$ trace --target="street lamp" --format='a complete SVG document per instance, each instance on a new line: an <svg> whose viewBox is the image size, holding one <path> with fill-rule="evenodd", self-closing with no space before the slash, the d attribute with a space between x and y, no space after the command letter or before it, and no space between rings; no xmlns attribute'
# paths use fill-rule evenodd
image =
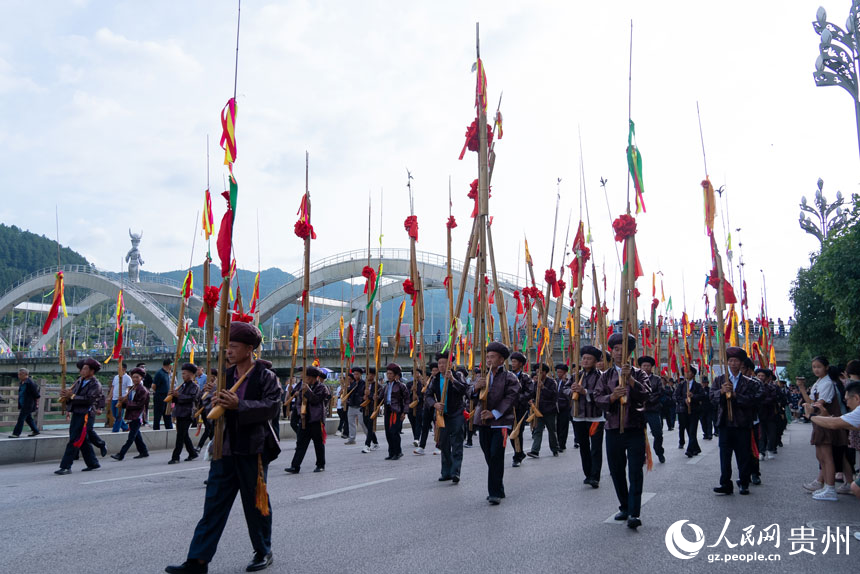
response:
<svg viewBox="0 0 860 574"><path fill-rule="evenodd" d="M846 31L827 21L827 13L823 7L819 7L813 25L815 32L820 35L819 55L815 63L814 79L817 86L830 86L834 85L842 87L852 96L855 106L855 118L857 127L858 145L860 145L860 95L858 95L858 86L860 79L857 68L860 57L860 38L858 38L858 27L860 27L860 0L852 0L850 12L846 22Z"/></svg>
<svg viewBox="0 0 860 574"><path fill-rule="evenodd" d="M819 177L814 201L815 207L808 204L805 196L802 197L800 205L801 211L799 219L799 224L802 229L817 238L823 244L825 239L846 225L848 221L848 211L842 209L845 199L838 190L835 203L829 203L823 193L823 180ZM817 221L813 220L810 216L804 214L805 212L812 214L816 217Z"/></svg>
<svg viewBox="0 0 860 574"><path fill-rule="evenodd" d="M272 347L272 350L274 350L274 337L276 324L278 323L277 319L273 317L272 325L271 330L271 335L270 339Z"/></svg>

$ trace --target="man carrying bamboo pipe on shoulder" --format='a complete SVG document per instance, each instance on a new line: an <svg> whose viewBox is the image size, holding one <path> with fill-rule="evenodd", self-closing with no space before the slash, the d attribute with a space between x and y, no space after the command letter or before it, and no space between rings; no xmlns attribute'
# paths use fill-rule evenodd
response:
<svg viewBox="0 0 860 574"><path fill-rule="evenodd" d="M602 359L603 352L593 346L587 345L580 348L580 372L564 392L570 394L573 411L572 415L574 435L579 447L582 468L585 476L583 483L595 488L599 487L603 458L603 444L605 419L602 408L595 402L595 391L602 373L596 368L597 361Z"/></svg>
<svg viewBox="0 0 860 574"><path fill-rule="evenodd" d="M444 421L444 426L437 425L437 433L440 437L441 463L441 475L439 481L451 481L455 484L459 483L462 466L465 424L464 409L464 397L468 392L468 386L460 373L450 368L449 353L440 353L436 356L438 371L430 380L427 390L424 395L424 405Z"/></svg>
<svg viewBox="0 0 860 574"><path fill-rule="evenodd" d="M423 402L419 402L419 405L421 430L418 447L412 451L414 455L424 455L426 445L430 435L430 430L435 420L435 412L427 407ZM439 370L437 362L434 361L429 364L429 373L419 373L416 378L419 384L418 393L419 397L423 396L427 391L430 380L438 374ZM439 454L438 444L434 450L434 454Z"/></svg>
<svg viewBox="0 0 860 574"><path fill-rule="evenodd" d="M662 404L660 400L663 394L663 390L661 378L652 372L655 362L654 358L648 355L644 355L638 358L637 362L639 366L649 378L649 382L652 392L652 401L645 408L645 413L646 421L652 435L654 451L658 457L660 464L665 463L665 457L663 445L663 436L662 427L663 423L661 415Z"/></svg>
<svg viewBox="0 0 860 574"><path fill-rule="evenodd" d="M136 447L139 454L133 458L145 458L149 456L148 450L140 432L144 414L148 409L150 396L148 391L142 384L146 373L142 368L136 367L129 372L132 380L132 385L124 396L117 401L120 412L124 412L129 431L128 437L126 442L118 453L110 456L115 460L122 461L133 443Z"/></svg>
<svg viewBox="0 0 860 574"><path fill-rule="evenodd" d="M174 404L173 415L176 421L177 428L175 445L169 464L179 463L183 445L188 453L186 461L193 461L199 456L189 435L189 430L194 412L194 405L199 389L195 379L198 367L192 363L184 363L181 368L182 384L168 394L167 400Z"/></svg>
<svg viewBox="0 0 860 574"><path fill-rule="evenodd" d="M379 444L376 434L377 420L373 415L377 405L372 394L378 390L378 375L375 367L369 367L367 379L363 395L364 399L361 404L364 405L362 416L363 424L366 434L365 446L361 452L368 453L379 449Z"/></svg>
<svg viewBox="0 0 860 574"><path fill-rule="evenodd" d="M186 560L183 564L165 568L167 574L200 574L208 572L208 564L213 558L237 494L241 493L242 504L254 555L246 570L255 571L267 568L272 562L271 540L272 518L265 483L269 463L279 455L281 449L271 424L275 411L280 407L281 392L276 375L268 368L269 362L254 359L253 351L261 344L262 336L254 325L234 320L230 326L229 341L226 352L230 365L225 374L228 390L217 391L213 399L213 414L216 406L224 410L224 431L221 458L210 463L203 514L195 529Z"/></svg>
<svg viewBox="0 0 860 574"><path fill-rule="evenodd" d="M101 386L95 376L102 366L91 357L78 361L77 366L81 375L73 386L60 392L60 397L66 401L65 407L70 414L69 439L58 470L54 474L63 475L70 474L72 465L76 455L80 452L86 465L85 470L93 470L100 467L87 436L87 427L90 417L94 417L98 402L102 396Z"/></svg>
<svg viewBox="0 0 860 574"><path fill-rule="evenodd" d="M401 380L402 371L400 366L396 363L389 363L386 368L386 384L379 387L376 400L384 405L383 413L385 434L388 445L388 456L385 460L399 460L403 455L401 444L401 436L402 422L410 408L411 396L406 386Z"/></svg>
<svg viewBox="0 0 860 574"><path fill-rule="evenodd" d="M527 361L526 357L520 352L513 352L510 356L511 371L517 378L520 383L520 387L514 409L515 417L515 427L518 426L522 429L526 425L525 420L528 416L530 411L530 397L534 393L533 382L527 373L523 370ZM517 437L512 439L514 451L512 463L513 468L519 467L526 456L523 448L522 435L521 429Z"/></svg>
<svg viewBox="0 0 860 574"><path fill-rule="evenodd" d="M316 464L314 472L323 472L325 468L325 410L330 398L330 392L327 386L322 382L326 377L324 372L310 365L303 373L303 380L297 392L295 404L293 409L296 416L304 418L304 424L298 429L295 453L290 466L284 470L290 474L298 474L309 444L313 440L316 459ZM306 405L306 412L301 415L302 404Z"/></svg>
<svg viewBox="0 0 860 574"><path fill-rule="evenodd" d="M199 389L195 404L198 410L198 416L202 418L204 429L197 446L198 451L202 450L204 444L207 439L211 440L214 435L214 422L207 418L212 406L212 400L217 385L218 369L212 367L206 381Z"/></svg>
<svg viewBox="0 0 860 574"><path fill-rule="evenodd" d="M607 461L619 503L619 510L614 519L620 521L626 520L629 528L634 529L641 525L640 514L644 475L643 468L646 462L646 442L644 408L652 393L645 372L629 364L629 357L623 357L623 337L621 333L615 333L609 338L608 345L611 350L614 367L603 373L595 391L595 401L604 411L606 418L606 445ZM632 335L628 335L627 349L630 354L635 350L636 338ZM628 467L630 480L629 485L627 477Z"/></svg>
<svg viewBox="0 0 860 574"><path fill-rule="evenodd" d="M542 416L535 416L534 425L532 433L532 444L530 450L525 454L532 458L539 458L543 432L546 427L549 438L550 449L554 457L558 455L557 427L556 423L558 386L555 380L549 376L551 368L545 363L540 363L537 367L535 391L530 400L530 405L535 406ZM540 386L539 398L537 391L538 386Z"/></svg>
<svg viewBox="0 0 860 574"><path fill-rule="evenodd" d="M520 389L520 383L516 376L504 368L504 362L510 355L510 351L503 343L492 342L486 346L485 359L486 377L478 377L473 386L473 392L480 396L487 386L485 401L479 400L475 410L476 423L479 427L479 440L488 468L488 501L490 505L499 505L505 494L503 481L504 471L504 453L508 435L514 423L513 409Z"/></svg>

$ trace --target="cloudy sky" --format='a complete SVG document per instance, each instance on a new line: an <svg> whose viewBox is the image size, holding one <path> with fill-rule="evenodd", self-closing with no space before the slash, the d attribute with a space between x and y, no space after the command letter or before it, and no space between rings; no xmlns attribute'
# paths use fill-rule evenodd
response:
<svg viewBox="0 0 860 574"><path fill-rule="evenodd" d="M568 216L580 220L580 131L582 135L585 181L596 259L605 262L611 291L617 267L607 204L614 218L625 208L630 19L634 21L632 111L644 164L647 213L640 217L638 241L648 295L652 270L664 272L666 294L701 316L704 278L710 267L700 185L704 172L696 112L699 101L711 180L726 189L717 226L732 230L736 265L742 247L752 308L760 306L763 269L772 316L792 315L788 292L792 280L818 242L797 227L799 197L812 197L819 176L828 194L858 192L858 146L851 98L839 88L815 88L812 73L819 41L811 26L818 4L806 1L646 2L281 2L243 1L238 78L238 157L235 169L240 188L235 240L240 267L256 269L259 214L263 266L293 271L301 266L301 242L291 232L304 184L304 152L310 152L310 181L318 240L312 245L314 259L365 245L368 193L373 197L373 236L380 228L379 204L383 197L382 229L385 247L408 246L403 220L409 214L405 168L412 170L421 249L444 254L449 175L457 220L455 253L462 258L471 206L465 194L478 169L474 152L457 161L466 128L473 118L475 22L479 21L492 110L503 90L504 139L498 143L491 207L499 268L516 274L523 236L526 232L539 276L548 267L558 177L562 196L558 243L563 242ZM0 40L0 163L4 178L0 221L54 237L54 205L61 212L60 239L103 268L117 270L128 247L128 228L143 232L144 270L164 271L188 265L195 222L209 175L217 220L223 212L219 112L233 92L236 1L6 1ZM828 2L831 20L843 26L850 2ZM206 168L207 134L211 152L209 174Z"/></svg>

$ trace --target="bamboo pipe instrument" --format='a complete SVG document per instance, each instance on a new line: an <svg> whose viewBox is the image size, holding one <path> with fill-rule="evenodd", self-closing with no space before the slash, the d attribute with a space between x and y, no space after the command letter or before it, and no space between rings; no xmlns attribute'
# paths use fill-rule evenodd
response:
<svg viewBox="0 0 860 574"><path fill-rule="evenodd" d="M223 416L225 409L219 405L217 405L212 408L207 416L208 420L220 420ZM248 375L254 368L256 362L253 362L249 368L237 381L233 386L229 389L231 393L235 393Z"/></svg>

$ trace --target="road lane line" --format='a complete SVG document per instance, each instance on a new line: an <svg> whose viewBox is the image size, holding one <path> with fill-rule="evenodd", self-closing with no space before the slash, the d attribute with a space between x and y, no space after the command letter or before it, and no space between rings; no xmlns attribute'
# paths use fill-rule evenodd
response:
<svg viewBox="0 0 860 574"><path fill-rule="evenodd" d="M643 492L641 496L641 501L640 506L643 506L657 494L653 492ZM603 522L607 524L611 524L626 525L626 521L616 521L614 518L615 514L611 515L605 520Z"/></svg>
<svg viewBox="0 0 860 574"><path fill-rule="evenodd" d="M357 489L371 486L395 480L397 478L385 478L378 480L354 485L324 492L300 497L299 500L310 500L341 493Z"/></svg>
<svg viewBox="0 0 860 574"><path fill-rule="evenodd" d="M198 467L182 469L151 473L125 477L121 477L92 481L82 482L79 484L85 485L102 483L143 478L148 477L183 472L206 469L210 468L208 465L203 467Z"/></svg>

